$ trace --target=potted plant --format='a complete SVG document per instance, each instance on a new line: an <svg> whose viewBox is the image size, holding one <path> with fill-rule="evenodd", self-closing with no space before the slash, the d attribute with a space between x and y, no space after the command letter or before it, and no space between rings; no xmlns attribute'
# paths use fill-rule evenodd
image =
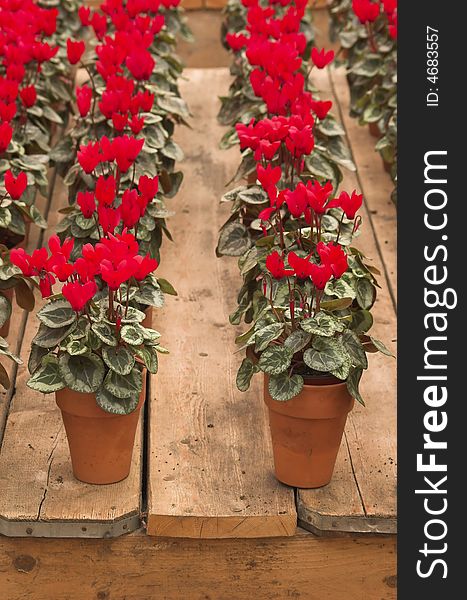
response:
<svg viewBox="0 0 467 600"><path fill-rule="evenodd" d="M138 254L139 246L133 235L125 231L100 239L96 246L86 245L77 260L70 260L75 240L68 238L62 244L56 235L49 240L49 252L44 247L29 255L22 248L11 251L11 260L25 276L38 281L47 303L36 313L41 325L32 343L28 366L31 375L27 386L42 393L55 393L57 403L61 410L68 440L74 474L77 479L90 483L105 484L119 481L128 476L139 414L144 400L146 370L156 374L158 366L157 353L167 351L160 346L158 332L141 325L146 314L134 306L136 302L147 302L147 297L158 290L157 281L152 274L157 267L157 260ZM57 280L63 284L61 292L53 295L53 287Z"/></svg>
<svg viewBox="0 0 467 600"><path fill-rule="evenodd" d="M128 138L137 138L142 145L138 150L138 157L130 170L119 163L119 172L115 176L120 184L131 190L143 175L158 179L158 185L152 202L144 207L136 234L142 250L159 260L159 250L164 236L170 238L166 220L172 213L165 201L175 196L183 179L182 171L176 170L176 162L183 158L183 153L173 139L175 124L186 122L189 112L178 90L178 79L182 71L182 64L173 52L176 41L175 32L181 23L175 6L179 3L169 1L163 6L145 3L140 7L135 5L103 3L98 11L82 6L79 12L83 26L93 28L96 40L89 36L86 42L67 39L67 54L69 62L86 72L86 78L76 90L77 109L73 125L52 152L51 157L69 189L69 207L62 211L66 215L57 229L62 237L72 236L76 238L75 253L79 253L80 247L96 238L98 234L94 221L83 221L83 216L76 202L77 198L90 187L90 178L97 179L99 175L107 175L105 161L84 169L81 157L87 147L91 152L97 140L120 138L125 152L129 147ZM143 21L147 30L143 37L140 28ZM119 65L114 65L113 56L119 56Z"/></svg>
<svg viewBox="0 0 467 600"><path fill-rule="evenodd" d="M348 413L353 407L354 399L364 404L358 387L363 372L368 366L366 353L378 351L391 354L382 343L368 334L373 322L370 310L376 298L375 279L365 264L363 255L349 244L361 221L356 214L362 203L362 196L355 191L351 194L342 191L338 198L332 198L332 188L315 183L305 186L302 182L285 187L267 218L273 224L275 235L259 239L250 255L242 261L243 274L257 268L255 280L259 282L251 300L252 326L236 340L248 353L238 370L237 385L242 392L248 389L252 375L260 371L264 376L264 399L268 406L277 478L284 483L297 487L312 488L326 485L331 478ZM281 213L281 201L296 208L297 219L308 220L308 225L291 231L285 229ZM338 225L334 232L324 231L323 221L334 218Z"/></svg>
<svg viewBox="0 0 467 600"><path fill-rule="evenodd" d="M244 160L248 155L254 174L255 185L241 186L228 192L222 199L233 203L231 216L219 235L218 254L236 255L244 282L238 294L238 307L229 318L233 324L246 323L251 327L236 340L246 354L237 374L237 388L247 390L254 374L262 371L264 378L264 398L269 410L276 474L280 481L298 487L317 487L327 484L330 480L348 413L356 400L363 403L359 388L361 374L368 365L366 353L376 351L390 354L383 344L369 335L373 320L370 311L376 297L376 270L353 244L360 231L361 219L357 214L363 199L358 192L334 194L341 177L320 162L329 141L322 137L322 130L333 132L332 122L327 122L330 103L317 101L307 88L301 59L305 46L299 28L305 5L301 2L283 9L275 5L268 9L246 8L247 31L236 34L233 44L246 49L244 61L251 63L246 69L256 96L263 100L266 110L248 122L237 122L235 126ZM332 60L333 54L312 48L311 64L321 69ZM315 174L311 166L320 164L323 170ZM271 30L271 40L263 34Z"/></svg>

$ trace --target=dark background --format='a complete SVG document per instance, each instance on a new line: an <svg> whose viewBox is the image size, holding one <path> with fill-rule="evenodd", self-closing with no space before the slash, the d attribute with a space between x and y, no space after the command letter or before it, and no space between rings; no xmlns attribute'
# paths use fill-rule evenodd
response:
<svg viewBox="0 0 467 600"><path fill-rule="evenodd" d="M465 382L467 371L467 334L464 290L467 273L467 223L466 219L467 191L467 126L465 90L466 70L467 8L464 3L435 0L416 1L399 1L399 47L398 196L398 274L399 279L398 342L398 453L399 590L398 597L402 600L442 598L447 600L467 597L464 581L466 551L462 546L466 534L467 433L465 420L467 397ZM427 334L423 326L423 316L429 310L424 307L423 296L424 246L442 235L424 228L424 195L428 187L424 183L424 153L430 150L447 150L449 202L446 209L449 219L447 233L449 279L446 286L455 288L458 294L458 308L448 311L448 401L446 406L449 422L445 435L448 440L448 451L443 454L448 462L448 512L441 516L448 523L448 554L439 557L447 559L449 571L447 580L441 579L439 566L429 579L420 579L416 573L416 564L425 541L423 526L430 517L423 510L423 496L415 496L414 490L423 486L423 475L416 472L416 454L423 449L423 416L427 408L423 400L424 384L416 381L416 376L423 373L423 340ZM431 84L426 80L426 25L439 29L439 80L440 100L438 109L426 108L425 97ZM442 542L429 542L434 548Z"/></svg>

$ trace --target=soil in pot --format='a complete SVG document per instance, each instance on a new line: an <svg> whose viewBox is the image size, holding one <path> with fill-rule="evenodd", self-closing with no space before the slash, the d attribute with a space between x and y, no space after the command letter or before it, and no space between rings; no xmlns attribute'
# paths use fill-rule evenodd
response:
<svg viewBox="0 0 467 600"><path fill-rule="evenodd" d="M297 397L285 402L274 401L269 393L267 376L264 382L264 398L269 410L269 419L274 453L275 473L278 480L293 487L308 488L322 487L330 482L334 468L348 414L353 407L354 401L347 389L346 383L332 377L307 380L302 391Z"/></svg>
<svg viewBox="0 0 467 600"><path fill-rule="evenodd" d="M129 474L131 466L134 442L140 413L145 399L146 389L146 371L143 371L143 387L137 408L131 413L127 415L115 415L104 411L97 405L95 395L76 392L67 388L56 392L56 400L61 411L69 446L74 476L80 481L93 484L109 484L118 482L126 478Z"/></svg>

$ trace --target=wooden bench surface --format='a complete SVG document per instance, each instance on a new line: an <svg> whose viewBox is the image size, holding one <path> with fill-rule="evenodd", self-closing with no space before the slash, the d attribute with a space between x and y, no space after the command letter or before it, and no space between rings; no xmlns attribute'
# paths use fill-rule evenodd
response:
<svg viewBox="0 0 467 600"><path fill-rule="evenodd" d="M218 96L226 92L229 85L228 69L187 69L182 89L194 116L191 129L178 129L177 140L185 150L185 181L179 194L172 202L176 213L169 225L176 244L166 243L159 275L167 277L179 291L178 299L169 297L165 309L155 312L155 325L172 354L161 357L159 374L151 379L148 421L141 423L129 479L111 486L88 486L73 479L61 418L53 397L34 392L26 387L26 366L19 367L14 395L3 394L1 405L6 422L0 456L0 534L12 536L81 537L112 537L138 528L147 515L148 534L167 537L216 538L281 537L295 535L296 523L317 533L342 532L395 533L395 417L395 360L380 355L371 356L371 366L363 381L367 407L354 409L349 419L332 483L321 490L294 490L275 481L266 413L262 399L260 377L256 377L248 394L236 392L235 375L240 356L234 353L234 329L227 321L240 283L235 259L217 259L214 254L219 226L224 222L229 207L218 205L226 183L239 163L238 147L224 152L216 148L224 130L217 124ZM380 295L376 305L374 335L392 347L395 334L395 210L389 198L392 184L382 165L369 133L348 117L348 91L343 71L318 72L317 86L337 102L333 112L340 112L359 171L346 174L344 185L363 189L365 197L364 227L358 244L382 271ZM37 326L36 319L16 311L9 340L18 343L25 359ZM57 183L48 220L51 226L57 221L57 209L66 203L64 191ZM142 434L147 442L147 481L142 481L143 453ZM31 248L39 241L32 237Z"/></svg>

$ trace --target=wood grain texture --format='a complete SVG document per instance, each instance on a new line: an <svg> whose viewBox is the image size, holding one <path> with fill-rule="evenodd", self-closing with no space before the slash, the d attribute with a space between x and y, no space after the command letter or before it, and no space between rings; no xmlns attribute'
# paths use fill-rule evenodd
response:
<svg viewBox="0 0 467 600"><path fill-rule="evenodd" d="M94 486L79 482L73 477L66 438L59 409L56 405L54 395L45 395L30 389L26 384L28 378L27 363L30 345L38 326L37 317L29 316L26 324L21 354L24 364L18 368L15 391L10 408L0 458L0 533L22 535L53 535L57 537L79 535L113 535L109 525L115 521L136 516L132 521L133 529L139 526L141 487L141 425L137 433L130 476L124 481L114 485ZM57 182L48 221L49 225L47 235L51 234L59 216L57 210L66 204L66 190L61 182ZM37 296L37 306L41 306L42 300ZM86 522L95 526L86 527Z"/></svg>
<svg viewBox="0 0 467 600"><path fill-rule="evenodd" d="M238 148L223 153L215 147L224 130L217 124L218 98L229 87L228 69L187 69L181 90L193 113L192 129L178 130L178 141L188 156L183 165L186 180L175 202L176 215L169 224L176 244L163 250L162 268L179 293L178 298L168 299L166 308L158 312L155 325L172 354L161 362L159 374L154 378L150 409L148 534L161 536L215 538L230 537L256 537L294 535L296 521L293 491L278 483L273 476L272 454L265 408L263 404L260 378L256 378L249 392L244 394L237 391L235 381L236 373L241 357L235 354L234 330L229 324L228 315L235 305L235 295L241 284L235 259L218 259L215 255L218 229L227 217L228 206L220 206L219 201L225 185L238 164Z"/></svg>
<svg viewBox="0 0 467 600"><path fill-rule="evenodd" d="M394 539L371 535L364 538L317 538L305 531L291 538L236 540L196 540L156 539L136 534L112 540L90 540L0 539L0 589L5 600L152 600L247 600L252 597L258 600L283 600L290 597L310 600L396 600L396 560Z"/></svg>
<svg viewBox="0 0 467 600"><path fill-rule="evenodd" d="M298 494L298 517L301 525L315 531L325 533L342 531L396 533L396 363L394 359L378 354L369 357L369 368L362 378L362 393L367 405L364 409L359 405L350 413L334 476L329 485L317 490L300 490ZM381 272L380 281L382 289L378 290L378 298L372 311L375 323L370 333L380 339L395 352L395 339L397 324L393 302L387 280L395 291L395 273L392 269L395 255L395 208L389 197L392 189L390 178L383 170L378 155L374 150L374 140L363 127L364 136L359 135L358 152L353 153L358 172L345 171L341 189L362 189L366 202L361 211L363 223L357 245ZM348 111L348 94L341 94L343 87L334 87L334 70L330 81L326 70L313 75L314 81L323 99L331 99L334 103L333 111L337 118L342 114L350 146L354 150L357 124L351 120L352 130L348 128L349 123L345 116ZM381 232L385 228L390 244L378 244ZM379 173L369 177L368 173Z"/></svg>

